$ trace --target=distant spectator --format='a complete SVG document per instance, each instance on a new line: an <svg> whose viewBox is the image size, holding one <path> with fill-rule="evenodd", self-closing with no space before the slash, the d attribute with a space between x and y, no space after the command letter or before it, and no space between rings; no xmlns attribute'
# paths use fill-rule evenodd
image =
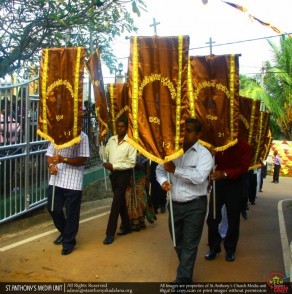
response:
<svg viewBox="0 0 292 294"><path fill-rule="evenodd" d="M0 103L1 107L0 120L0 146L14 145L18 142L18 138L20 133L20 124L15 121L11 114L10 102L5 102L4 98ZM6 187L10 187L10 181L15 172L15 161L12 159L11 163L2 161L0 167L1 191L1 195L4 195L4 187L3 183L6 183ZM9 155L17 154L21 152L21 149L16 146L5 150L5 152L0 150L0 157L3 157Z"/></svg>
<svg viewBox="0 0 292 294"><path fill-rule="evenodd" d="M1 100L1 106L0 123L1 121L0 130L0 144L3 145L9 145L17 142L18 137L20 130L20 124L16 122L12 115L11 107L10 102L7 102L5 107L5 101Z"/></svg>
<svg viewBox="0 0 292 294"><path fill-rule="evenodd" d="M278 157L278 152L276 149L274 152L274 156L273 160L274 166L273 179L272 183L279 183L279 174L281 166L281 160L279 156Z"/></svg>
<svg viewBox="0 0 292 294"><path fill-rule="evenodd" d="M266 179L267 171L267 164L261 159L263 158L260 158L260 162L261 166L260 171L260 175L259 188L259 192L263 192L263 181L265 177Z"/></svg>

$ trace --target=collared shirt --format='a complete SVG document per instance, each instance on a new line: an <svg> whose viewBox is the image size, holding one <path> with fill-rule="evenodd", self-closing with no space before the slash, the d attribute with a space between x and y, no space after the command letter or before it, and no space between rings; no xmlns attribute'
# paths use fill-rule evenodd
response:
<svg viewBox="0 0 292 294"><path fill-rule="evenodd" d="M279 156L277 155L276 155L273 160L275 165L281 165L281 161Z"/></svg>
<svg viewBox="0 0 292 294"><path fill-rule="evenodd" d="M173 161L176 167L175 172L169 174L171 185L171 196L173 201L182 202L186 202L194 199L198 197L198 196L207 195L208 177L212 169L213 162L212 157L209 151L197 141L197 142L180 157L174 160ZM157 180L161 185L168 180L167 172L164 168L164 166L159 164L156 169L156 174Z"/></svg>
<svg viewBox="0 0 292 294"><path fill-rule="evenodd" d="M109 139L105 148L105 160L112 164L113 166L113 170L124 170L131 169L135 167L136 161L137 150L133 147L126 141L127 137L127 133L126 135L120 143L118 143L118 135L113 136Z"/></svg>
<svg viewBox="0 0 292 294"><path fill-rule="evenodd" d="M49 185L54 185L62 188L74 190L82 190L83 182L84 166L74 166L64 163L57 164L58 171L57 175L52 175L50 178ZM48 148L46 155L52 157L52 155L57 153L63 157L71 158L84 157L88 158L90 156L88 136L83 132L81 132L81 138L80 142L69 147L61 149L57 151L51 142Z"/></svg>

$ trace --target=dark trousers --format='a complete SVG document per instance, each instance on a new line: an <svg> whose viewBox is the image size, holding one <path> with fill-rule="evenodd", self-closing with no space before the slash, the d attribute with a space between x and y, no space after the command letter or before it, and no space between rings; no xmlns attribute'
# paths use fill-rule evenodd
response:
<svg viewBox="0 0 292 294"><path fill-rule="evenodd" d="M152 182L151 180L151 198L155 211L160 208L164 208L166 205L167 200L167 196L166 191L165 192L155 178Z"/></svg>
<svg viewBox="0 0 292 294"><path fill-rule="evenodd" d="M213 195L214 189L212 189L212 193L210 199L209 212L207 220L208 228L208 240L209 246L211 251L215 251L219 252L222 239L220 234L218 230L218 227L222 219L221 209L224 203L226 208L228 223L228 229L224 241L224 247L227 254L235 253L239 237L240 217L240 211L242 204L242 192L241 188L242 182L240 177L239 179L233 180L224 179L216 181L216 187L215 191L216 195L216 214L214 219L213 210Z"/></svg>
<svg viewBox="0 0 292 294"><path fill-rule="evenodd" d="M207 208L207 196L203 196L198 199L196 199L187 204L177 204L173 203L173 215L175 232L176 244L175 249L179 260L179 264L177 270L176 281L181 282L187 283L191 283L192 281L194 267L197 254L197 250L200 242L206 214ZM171 218L169 216L169 230L172 237Z"/></svg>
<svg viewBox="0 0 292 294"><path fill-rule="evenodd" d="M166 191L164 191L156 179L156 168L158 164L158 163L155 162L153 160L150 165L150 173L151 193L151 198L155 211L160 208L165 208L167 200L167 196Z"/></svg>
<svg viewBox="0 0 292 294"><path fill-rule="evenodd" d="M112 187L113 194L113 200L107 227L106 231L106 235L110 236L114 236L116 232L117 228L118 221L119 215L121 216L123 229L127 230L131 230L131 226L126 205L125 193L127 188L130 183L130 179L132 174L132 170L126 170L122 171L115 171L110 174L110 179Z"/></svg>
<svg viewBox="0 0 292 294"><path fill-rule="evenodd" d="M250 203L254 203L256 198L257 188L257 174L249 172L249 184L248 195L248 199Z"/></svg>
<svg viewBox="0 0 292 294"><path fill-rule="evenodd" d="M274 167L273 180L273 182L279 182L279 175L280 169L280 165L276 165L275 163Z"/></svg>
<svg viewBox="0 0 292 294"><path fill-rule="evenodd" d="M247 171L245 174L241 176L241 202L242 200L241 207L241 212L245 212L248 208L249 190L249 174Z"/></svg>
<svg viewBox="0 0 292 294"><path fill-rule="evenodd" d="M48 188L48 210L51 216L56 227L63 236L63 248L73 248L76 243L76 237L78 232L79 226L80 212L82 192L83 191L67 189L56 187L55 188L54 202L53 211L51 211L52 197L53 190L53 186L50 185ZM65 206L66 213L65 214L63 209Z"/></svg>

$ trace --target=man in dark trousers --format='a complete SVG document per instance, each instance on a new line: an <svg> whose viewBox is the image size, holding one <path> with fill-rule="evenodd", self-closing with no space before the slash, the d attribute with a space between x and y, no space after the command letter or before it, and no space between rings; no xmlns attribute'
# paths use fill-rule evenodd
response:
<svg viewBox="0 0 292 294"><path fill-rule="evenodd" d="M208 178L213 164L212 155L208 150L198 142L201 132L202 124L196 119L190 118L185 120L184 154L180 157L163 165L158 165L156 169L157 180L165 191L171 191L172 204L173 208L173 216L176 244L175 249L179 260L179 264L177 270L175 283L192 283L194 266L198 248L202 233L207 209L207 198ZM169 217L169 230L172 237L171 220ZM170 181L169 183L167 173L169 173Z"/></svg>
<svg viewBox="0 0 292 294"><path fill-rule="evenodd" d="M84 169L85 164L90 154L88 136L83 132L80 133L80 142L68 147L59 150L55 149L54 144L50 143L46 153L48 166L49 171L51 175L48 190L48 210L53 220L56 227L59 231L60 235L54 242L55 245L62 245L61 255L66 255L71 254L76 244L76 238L79 227L80 212L82 193ZM66 213L62 210L65 206ZM53 206L52 204L53 198L54 199Z"/></svg>
<svg viewBox="0 0 292 294"><path fill-rule="evenodd" d="M217 166L211 177L215 182L215 188L213 189L210 197L209 212L207 220L208 228L208 243L210 250L205 256L205 260L213 260L220 251L221 253L221 243L222 239L218 230L218 227L222 219L221 210L223 205L225 204L227 213L228 223L228 229L224 241L224 247L226 252L225 261L231 262L235 260L235 253L239 237L240 215L243 195L242 184L243 176L247 173L251 159L250 148L247 142L239 140L237 144L224 151L216 153L215 158L216 164ZM213 195L215 189L215 203L216 214L213 213L214 199Z"/></svg>
<svg viewBox="0 0 292 294"><path fill-rule="evenodd" d="M126 205L125 193L130 181L131 176L136 163L136 158L137 150L126 141L128 122L126 118L120 117L117 121L116 127L117 135L111 137L108 142L105 148L104 159L108 162L104 162L103 165L106 169L110 171L110 179L114 195L106 232L106 237L103 243L107 245L113 243L117 227L119 215L121 216L122 222L122 229L117 235L126 235L132 231L131 223L130 222Z"/></svg>

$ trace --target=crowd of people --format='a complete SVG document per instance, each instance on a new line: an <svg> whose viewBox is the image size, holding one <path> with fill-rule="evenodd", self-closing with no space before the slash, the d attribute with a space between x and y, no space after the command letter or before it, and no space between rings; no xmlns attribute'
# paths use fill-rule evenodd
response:
<svg viewBox="0 0 292 294"><path fill-rule="evenodd" d="M146 227L146 220L151 224L155 222L157 213L165 213L167 208L169 212L169 233L175 244L175 250L179 261L174 283L192 283L197 252L205 222L208 227L208 242L209 250L204 257L208 261L213 261L221 251L222 243L225 250L225 258L227 262L233 262L236 258L236 250L239 239L240 225L240 216L247 217L244 213L248 208L248 202L254 206L257 189L262 192L264 179L266 174L266 164L261 160L261 172L260 181L257 185L257 170L249 170L251 159L250 147L244 140L240 140L233 146L223 151L212 153L199 142L203 126L197 119L190 118L185 120L185 132L183 145L184 155L163 164L152 163L127 142L128 120L121 116L116 122L116 135L110 137L105 147L100 149L100 155L103 161L103 167L108 170L113 194L113 198L107 225L105 238L102 244L109 245L115 241L115 235L123 236L142 229ZM48 166L51 175L48 191L48 209L54 223L60 234L53 244L62 245L61 255L69 255L75 248L78 229L82 191L82 180L85 162L89 156L88 137L82 131L80 143L60 150L55 150L54 145L50 144L47 152ZM66 213L62 212L65 207ZM121 222L119 227L119 217Z"/></svg>
<svg viewBox="0 0 292 294"><path fill-rule="evenodd" d="M17 147L17 143L19 143L22 129L20 123L20 119L17 115L13 106L12 102L8 101L6 104L4 98L0 102L0 110L1 108L0 117L0 146L9 146L9 150L5 149L0 150L0 157L5 157L11 155L19 154L21 151L21 149ZM1 196L4 196L4 184L5 182L8 188L12 183L10 183L11 179L10 175L14 175L15 171L15 162L12 160L11 164L2 162L0 162L0 190Z"/></svg>
<svg viewBox="0 0 292 294"><path fill-rule="evenodd" d="M110 245L115 241L115 234L122 236L146 228L147 222L152 225L157 219L157 214L169 212L169 233L175 244L175 250L179 261L174 283L192 283L193 274L197 252L205 222L208 227L208 242L209 250L204 257L208 261L214 260L224 246L226 262L233 262L236 258L236 250L239 239L240 223L240 216L247 220L248 216L249 205L255 205L257 192L263 192L263 183L267 173L267 163L260 159L261 167L249 170L251 157L249 145L244 140L239 140L237 144L221 152L212 152L200 144L199 140L203 126L197 119L185 119L185 134L183 146L184 153L181 157L163 164L158 164L146 158L127 142L128 120L121 116L116 122L116 135L110 137L104 149L100 148L100 156L103 161L103 167L108 170L113 194L113 199L103 244ZM48 190L48 210L56 227L60 234L53 243L62 246L61 255L67 255L72 253L76 245L76 238L78 233L83 183L84 167L87 160L90 156L89 141L88 135L81 131L80 142L69 147L57 150L51 142L46 153L50 178ZM10 104L1 103L0 145L17 143L21 127L18 119L13 117L13 113ZM273 183L279 183L279 173L281 166L281 160L276 150L273 159L274 166ZM4 179L5 169L1 168L1 183ZM5 113L8 109L9 115ZM119 226L119 217L121 221Z"/></svg>

